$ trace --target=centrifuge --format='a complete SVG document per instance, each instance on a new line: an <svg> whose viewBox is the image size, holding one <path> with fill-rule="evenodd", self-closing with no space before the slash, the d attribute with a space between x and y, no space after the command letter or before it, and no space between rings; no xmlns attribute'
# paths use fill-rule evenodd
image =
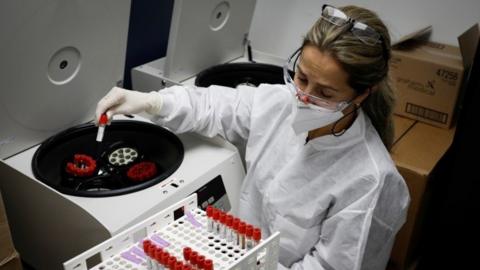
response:
<svg viewBox="0 0 480 270"><path fill-rule="evenodd" d="M124 66L130 4L130 0L84 1L79 2L58 0L42 1L23 1L7 0L2 3L0 44L1 49L0 78L2 82L0 97L0 185L14 244L23 261L37 269L62 269L62 263L183 198L197 192L200 208L210 204L236 213L239 192L244 175L242 162L236 148L220 138L206 138L191 134L178 135L139 116L123 116L115 119L106 127L102 142L96 142L97 127L92 122L96 103L113 86L121 83ZM220 10L226 8L219 0Z"/></svg>

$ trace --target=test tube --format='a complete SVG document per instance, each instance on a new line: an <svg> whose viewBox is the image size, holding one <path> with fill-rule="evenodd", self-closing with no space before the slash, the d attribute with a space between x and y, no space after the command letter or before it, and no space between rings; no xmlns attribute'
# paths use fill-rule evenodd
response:
<svg viewBox="0 0 480 270"><path fill-rule="evenodd" d="M174 256L170 256L168 260L167 266L168 264L168 269L174 270L172 269L174 269L177 262L176 258Z"/></svg>
<svg viewBox="0 0 480 270"><path fill-rule="evenodd" d="M103 141L105 126L106 126L108 122L108 118L106 114L105 113L100 116L99 123L98 127L96 140L97 142L101 142Z"/></svg>
<svg viewBox="0 0 480 270"><path fill-rule="evenodd" d="M162 255L161 259L161 263L165 270L166 269L168 268L168 262L170 258L170 253L169 255L168 251L164 251L164 253Z"/></svg>
<svg viewBox="0 0 480 270"><path fill-rule="evenodd" d="M204 263L204 270L213 270L213 261L210 259L206 259Z"/></svg>
<svg viewBox="0 0 480 270"><path fill-rule="evenodd" d="M233 242L233 232L232 228L233 218L231 215L227 214L225 220L226 238L227 242Z"/></svg>
<svg viewBox="0 0 480 270"><path fill-rule="evenodd" d="M175 263L174 270L183 270L183 263L181 261L178 261Z"/></svg>
<svg viewBox="0 0 480 270"><path fill-rule="evenodd" d="M190 260L190 256L192 255L192 249L189 247L184 247L183 250L183 259L184 259L186 264L189 264Z"/></svg>
<svg viewBox="0 0 480 270"><path fill-rule="evenodd" d="M201 255L200 254L197 258L197 260L196 265L197 269L202 270L204 268L205 256Z"/></svg>
<svg viewBox="0 0 480 270"><path fill-rule="evenodd" d="M212 216L213 218L213 232L216 236L217 235L219 234L219 210L215 208L214 208Z"/></svg>
<svg viewBox="0 0 480 270"><path fill-rule="evenodd" d="M189 247L184 247L183 252L184 260L188 262L190 260L190 256L192 252L192 249Z"/></svg>
<svg viewBox="0 0 480 270"><path fill-rule="evenodd" d="M155 250L155 254L154 258L155 258L153 265L154 263L154 268L156 268L158 270L164 270L164 268L161 262L161 257L163 253L163 249L160 247L159 247Z"/></svg>
<svg viewBox="0 0 480 270"><path fill-rule="evenodd" d="M155 261L155 254L157 247L153 244L149 246L148 254L151 264L151 270L158 270Z"/></svg>
<svg viewBox="0 0 480 270"><path fill-rule="evenodd" d="M152 260L150 256L150 247L152 244L153 243L149 240L144 240L143 243L142 242L144 252L147 256L147 269L151 270L152 268Z"/></svg>
<svg viewBox="0 0 480 270"><path fill-rule="evenodd" d="M260 228L254 228L253 234L254 246L256 246L260 243L261 239L261 232Z"/></svg>
<svg viewBox="0 0 480 270"><path fill-rule="evenodd" d="M239 240L239 246L241 249L245 249L245 237L246 223L242 221L239 224L238 230Z"/></svg>
<svg viewBox="0 0 480 270"><path fill-rule="evenodd" d="M198 254L196 251L192 251L190 257L190 264L193 270L196 270L197 268L196 266L197 262Z"/></svg>
<svg viewBox="0 0 480 270"><path fill-rule="evenodd" d="M247 225L245 231L245 239L246 237L245 244L247 250L248 250L252 249L254 245L253 240L253 226L251 225Z"/></svg>
<svg viewBox="0 0 480 270"><path fill-rule="evenodd" d="M234 218L232 222L232 227L233 241L235 245L239 245L239 241L238 228L240 221L240 219L238 218Z"/></svg>
<svg viewBox="0 0 480 270"><path fill-rule="evenodd" d="M225 212L221 211L219 213L219 226L220 238L225 239L226 236L225 231L226 233L225 226L225 219L226 215Z"/></svg>
<svg viewBox="0 0 480 270"><path fill-rule="evenodd" d="M213 207L210 205L209 205L206 210L207 218L207 231L209 232L213 232Z"/></svg>

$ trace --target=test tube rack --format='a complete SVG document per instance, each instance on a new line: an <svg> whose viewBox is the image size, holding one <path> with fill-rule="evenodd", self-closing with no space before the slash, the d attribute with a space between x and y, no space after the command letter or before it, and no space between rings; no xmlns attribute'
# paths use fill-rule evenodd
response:
<svg viewBox="0 0 480 270"><path fill-rule="evenodd" d="M259 244L249 250L242 249L212 233L207 231L207 220L206 213L197 207L197 196L195 193L190 196L105 241L62 264L65 270L148 270L147 257L143 251L142 242L148 239L162 247L177 258L183 260L183 247L190 247L213 261L215 270L273 270L277 269L280 234L277 231L269 237L261 240ZM175 219L176 213L185 213L179 218Z"/></svg>

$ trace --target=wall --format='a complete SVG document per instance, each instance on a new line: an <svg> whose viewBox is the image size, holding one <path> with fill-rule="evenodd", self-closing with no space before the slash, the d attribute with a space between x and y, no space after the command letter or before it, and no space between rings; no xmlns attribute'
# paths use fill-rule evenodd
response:
<svg viewBox="0 0 480 270"><path fill-rule="evenodd" d="M475 23L480 22L480 1L475 0L362 0L341 1L337 0L324 1L312 0L257 0L257 4L251 27L250 36L254 50L275 55L284 58L288 57L300 44L304 34L319 16L322 5L326 3L336 6L351 4L362 6L374 10L387 23L392 33L402 33L419 25L433 25L431 40L442 43L458 46L457 36Z"/></svg>

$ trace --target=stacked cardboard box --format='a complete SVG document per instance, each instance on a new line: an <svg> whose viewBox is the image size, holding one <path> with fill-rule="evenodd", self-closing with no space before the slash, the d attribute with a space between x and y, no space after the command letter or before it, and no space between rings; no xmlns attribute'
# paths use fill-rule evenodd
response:
<svg viewBox="0 0 480 270"><path fill-rule="evenodd" d="M13 246L10 234L10 232L6 216L4 210L3 201L0 193L0 270L6 270L21 269L20 266L17 254Z"/></svg>
<svg viewBox="0 0 480 270"><path fill-rule="evenodd" d="M392 52L392 56L390 68L392 76L393 83L397 91L397 105L395 109L396 114L437 126L445 128L450 128L454 122L454 114L456 110L462 84L464 68L462 62L462 58L459 48L439 43L412 40L408 40L396 46Z"/></svg>
<svg viewBox="0 0 480 270"><path fill-rule="evenodd" d="M428 205L429 198L428 193L429 182L432 181L432 174L437 164L444 155L452 143L455 131L455 128L449 129L444 129L417 121L397 116L394 117L396 127L395 142L391 152L392 157L396 164L399 171L404 178L409 189L411 200L406 222L397 235L396 241L392 250L390 261L392 270L399 270L412 269L418 258L417 250L419 246L419 233L422 228L425 210Z"/></svg>
<svg viewBox="0 0 480 270"><path fill-rule="evenodd" d="M461 103L462 91L466 91L467 81L463 82L464 70L468 71L473 63L480 37L480 26L476 24L460 35L458 39L461 50L451 46L430 42L409 41L402 43L393 51L391 70L393 74L393 82L397 89L398 103L395 113L411 119L395 116L396 134L396 141L391 153L399 171L407 183L411 197L411 204L409 209L406 223L398 234L391 256L391 269L399 270L414 269L418 256L419 241L426 210L429 203L429 184L435 176L436 166L452 144L455 132L454 123L454 113ZM464 76L468 79L469 73ZM472 91L479 89L468 89Z"/></svg>

